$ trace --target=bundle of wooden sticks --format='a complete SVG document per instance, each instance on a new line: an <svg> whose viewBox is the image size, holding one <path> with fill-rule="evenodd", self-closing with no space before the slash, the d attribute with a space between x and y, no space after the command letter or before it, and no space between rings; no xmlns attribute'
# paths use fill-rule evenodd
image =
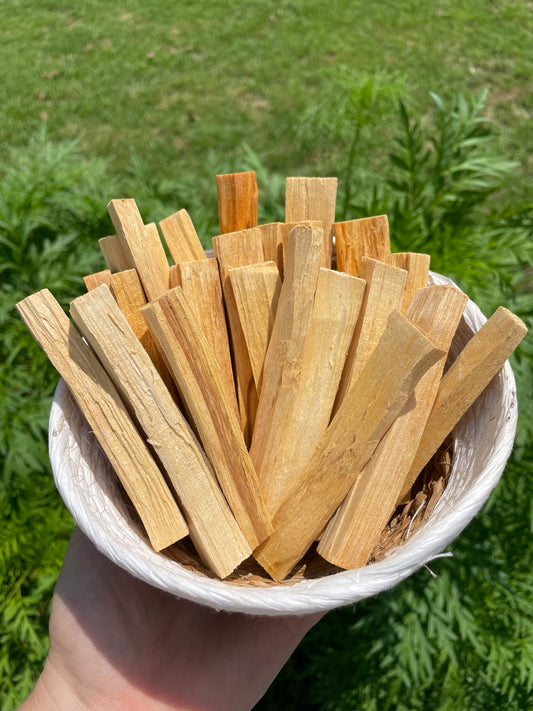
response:
<svg viewBox="0 0 533 711"><path fill-rule="evenodd" d="M220 234L213 239L214 258L207 257L185 209L159 222L172 263L171 267L156 224L145 225L133 199L110 201L109 212L117 233L99 241L109 269L85 277L87 292L69 305L73 324L46 288L17 304L22 318L68 386L134 506L155 551L162 551L188 536L202 564L223 579L251 557L277 582L285 579L311 548L332 565L348 569L366 564L399 505L413 499L420 472L525 335L525 324L501 306L446 369L448 352L468 298L454 286L428 286L429 256L415 253L390 254L387 216L335 223L336 178L287 178L285 222L257 226L257 186L254 172L217 176Z"/></svg>

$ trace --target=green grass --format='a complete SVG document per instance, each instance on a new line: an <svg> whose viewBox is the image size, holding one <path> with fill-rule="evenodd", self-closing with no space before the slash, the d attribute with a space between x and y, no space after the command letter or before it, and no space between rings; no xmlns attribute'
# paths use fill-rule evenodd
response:
<svg viewBox="0 0 533 711"><path fill-rule="evenodd" d="M263 157L268 167L290 174L335 170L341 155L333 143L318 141L315 147L299 140L298 126L304 113L331 96L331 76L337 66L348 66L356 75L379 68L401 74L416 106L426 108L429 90L440 93L491 88L489 113L503 129L501 141L505 155L521 162L516 189L524 193L531 173L528 140L533 124L531 115L533 15L530 3L514 0L497 3L475 0L452 0L423 3L407 0L383 3L312 0L274 3L258 2L177 3L166 0L144 3L127 0L117 4L96 0L46 3L32 0L25 2L5 2L0 5L0 146L23 145L44 121L51 139L79 138L84 154L108 157L120 177L133 154L139 155L152 173L166 177L198 173L212 150L222 168L238 166L244 142ZM387 125L379 122L365 144L361 163L371 170L380 167L379 155L389 150ZM328 110L335 115L334 96Z"/></svg>

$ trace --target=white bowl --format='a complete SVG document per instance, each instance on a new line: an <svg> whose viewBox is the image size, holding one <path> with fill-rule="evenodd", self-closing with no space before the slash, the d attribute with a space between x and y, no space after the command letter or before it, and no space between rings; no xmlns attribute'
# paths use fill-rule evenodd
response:
<svg viewBox="0 0 533 711"><path fill-rule="evenodd" d="M258 615L298 615L326 610L356 602L392 587L440 554L476 515L501 477L513 445L517 419L516 387L511 367L507 362L455 429L453 465L448 483L431 516L403 544L392 549L380 561L355 570L344 571L321 577L266 585L251 584L245 579L238 581L222 581L191 569L162 554L155 553L142 534L117 484L114 473L63 381L59 382L51 410L49 432L49 450L56 485L63 500L79 526L103 554L133 575L172 594L216 609ZM469 301L452 345L452 357L456 355L472 335L487 321L477 306ZM449 279L430 272L430 284L452 284Z"/></svg>

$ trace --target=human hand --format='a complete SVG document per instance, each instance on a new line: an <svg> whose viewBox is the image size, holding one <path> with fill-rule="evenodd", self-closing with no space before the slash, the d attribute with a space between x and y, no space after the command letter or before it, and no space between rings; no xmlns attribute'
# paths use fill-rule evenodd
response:
<svg viewBox="0 0 533 711"><path fill-rule="evenodd" d="M33 692L19 711L76 711L80 710L101 711L249 711L262 696L303 636L321 618L321 613L299 617L257 617L219 612L176 598L133 577L104 557L77 528L73 535L54 594L50 622L50 651L42 674Z"/></svg>

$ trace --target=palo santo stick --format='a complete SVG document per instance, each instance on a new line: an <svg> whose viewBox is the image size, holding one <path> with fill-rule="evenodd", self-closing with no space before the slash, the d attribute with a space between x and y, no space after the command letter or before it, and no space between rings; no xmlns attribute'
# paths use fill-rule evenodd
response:
<svg viewBox="0 0 533 711"><path fill-rule="evenodd" d="M368 357L377 344L386 327L390 315L393 310L401 310L407 274L405 271L371 258L362 257L361 278L366 281L366 288L362 307L349 350L334 408L335 413L340 404L357 379Z"/></svg>
<svg viewBox="0 0 533 711"><path fill-rule="evenodd" d="M283 224L279 222L265 224L258 226L263 244L264 259L266 262L271 261L275 262L281 279L283 280L284 250L283 239Z"/></svg>
<svg viewBox="0 0 533 711"><path fill-rule="evenodd" d="M261 391L264 361L273 326L281 288L281 280L277 266L272 260L263 263L236 268L228 270L237 309L247 347L255 384L259 395Z"/></svg>
<svg viewBox="0 0 533 711"><path fill-rule="evenodd" d="M362 260L364 256L382 261L390 254L390 244L388 219L386 215L365 218L335 223L334 228L337 258L337 269L357 277L361 276Z"/></svg>
<svg viewBox="0 0 533 711"><path fill-rule="evenodd" d="M301 473L297 486L284 502L273 519L274 533L253 553L256 559L275 580L282 580L305 553L311 544L316 539L359 475L381 438L406 405L417 383L423 375L443 354L412 324L398 312L393 312L380 342L366 363L355 387L350 391L330 425L320 440L311 460Z"/></svg>
<svg viewBox="0 0 533 711"><path fill-rule="evenodd" d="M235 232L257 226L258 192L255 171L241 172L216 176L220 230L221 234Z"/></svg>
<svg viewBox="0 0 533 711"><path fill-rule="evenodd" d="M384 261L392 266L404 269L407 273L407 277L402 308L402 312L405 313L413 297L417 290L426 287L428 280L430 261L430 256L425 254L417 253L391 253L385 257Z"/></svg>
<svg viewBox="0 0 533 711"><path fill-rule="evenodd" d="M283 419L282 430L273 450L268 455L268 466L271 474L265 481L265 495L273 512L288 497L299 480L300 474L311 458L317 443L327 428L330 421L332 409L350 342L362 302L365 286L363 281L349 275L321 268L317 284L310 327L306 343L298 386Z"/></svg>
<svg viewBox="0 0 533 711"><path fill-rule="evenodd" d="M285 459L293 441L292 430L289 426L291 410L301 383L300 377L308 334L311 325L312 309L320 268L320 257L323 241L322 230L305 227L295 227L289 237L284 281L281 291L273 329L264 363L262 387L250 452L259 480L268 511L272 516L281 501L284 471L278 472L279 458Z"/></svg>
<svg viewBox="0 0 533 711"><path fill-rule="evenodd" d="M323 249L321 257L321 267L331 268L332 262L332 248L333 226L335 219L336 194L338 182L337 178L301 177L287 177L286 182L285 223L296 222L304 220L319 220L323 222Z"/></svg>
<svg viewBox="0 0 533 711"><path fill-rule="evenodd" d="M131 410L166 471L178 496L197 551L207 566L223 579L243 560L250 555L250 550L216 482L212 469L190 427L172 399L160 376L134 334L107 287L102 286L74 300L71 304L71 314L98 356L122 397Z"/></svg>
<svg viewBox="0 0 533 711"><path fill-rule="evenodd" d="M148 354L170 391L174 392L173 382L171 377L143 318L141 310L146 304L146 298L136 270L132 269L111 274L111 291L118 305L136 336Z"/></svg>
<svg viewBox="0 0 533 711"><path fill-rule="evenodd" d="M160 221L159 225L171 256L175 263L178 264L183 261L191 261L205 259L205 253L188 212L184 209L179 211Z"/></svg>
<svg viewBox="0 0 533 711"><path fill-rule="evenodd" d="M134 263L131 259L131 255L126 252L118 235L110 235L99 239L99 245L107 265L112 272L120 272L134 267Z"/></svg>
<svg viewBox="0 0 533 711"><path fill-rule="evenodd" d="M167 260L155 225L144 225L141 216L133 199L120 199L111 201L108 206L109 213L121 242L122 247L128 256L129 262L136 268L148 300L152 300L169 289L169 269Z"/></svg>
<svg viewBox="0 0 533 711"><path fill-rule="evenodd" d="M176 286L181 286L181 280L179 268L179 264L172 264L169 269L169 290L178 287Z"/></svg>
<svg viewBox="0 0 533 711"><path fill-rule="evenodd" d="M234 410L235 414L239 412L229 344L221 285L217 262L215 258L205 258L197 261L183 262L178 265L179 283L214 354L219 368L226 395Z"/></svg>
<svg viewBox="0 0 533 711"><path fill-rule="evenodd" d="M466 295L452 286L436 286L420 289L415 295L406 315L444 354L422 377L415 388L416 403L413 408L399 416L381 440L374 453L327 527L318 546L318 553L332 564L348 569L365 565L368 558L393 512L406 475L409 470L436 395L450 345L468 300Z"/></svg>
<svg viewBox="0 0 533 711"><path fill-rule="evenodd" d="M115 387L91 349L83 340L50 292L45 289L21 301L16 307L32 334L65 381L126 491L142 521L152 545L157 552L187 535L188 528L162 475L131 419Z"/></svg>
<svg viewBox="0 0 533 711"><path fill-rule="evenodd" d="M111 284L111 271L107 269L83 277L85 285L88 291L98 287L102 284L105 284L109 287Z"/></svg>
<svg viewBox="0 0 533 711"><path fill-rule="evenodd" d="M190 411L206 453L213 467L218 481L234 515L251 549L260 544L273 530L259 491L259 483L244 441L239 421L233 407L233 403L227 398L215 357L182 290L179 286L144 308L143 313L179 389L180 394Z"/></svg>
<svg viewBox="0 0 533 711"><path fill-rule="evenodd" d="M504 307L500 306L482 327L475 333L443 377L431 412L410 470L405 480L400 496L402 500L407 495L422 469L440 445L500 369L527 333L527 328L519 318Z"/></svg>
<svg viewBox="0 0 533 711"><path fill-rule="evenodd" d="M234 361L235 376L241 426L246 443L250 444L255 418L258 398L249 357L229 277L229 269L265 261L260 231L256 227L239 232L227 233L213 238L214 253L219 265L222 288L228 320Z"/></svg>

